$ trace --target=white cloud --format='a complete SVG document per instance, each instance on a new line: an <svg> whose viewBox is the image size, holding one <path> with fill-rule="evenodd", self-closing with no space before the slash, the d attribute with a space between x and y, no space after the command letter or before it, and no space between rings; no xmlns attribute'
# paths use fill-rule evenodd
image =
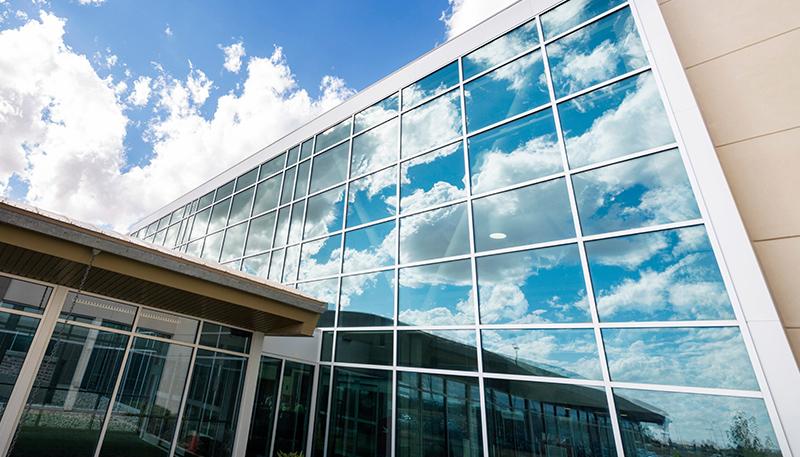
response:
<svg viewBox="0 0 800 457"><path fill-rule="evenodd" d="M133 89L128 98L128 102L135 106L142 106L146 105L152 92L151 87L152 78L148 76L141 76L135 80L133 84Z"/></svg>
<svg viewBox="0 0 800 457"><path fill-rule="evenodd" d="M222 49L225 55L224 68L233 73L238 73L242 65L242 59L246 54L242 41L227 46L223 46L219 45L220 49Z"/></svg>
<svg viewBox="0 0 800 457"><path fill-rule="evenodd" d="M104 3L105 3L106 0L78 0L81 5L89 5L98 6Z"/></svg>
<svg viewBox="0 0 800 457"><path fill-rule="evenodd" d="M173 36L174 33L169 25L168 24L164 30L164 34L169 37Z"/></svg>
<svg viewBox="0 0 800 457"><path fill-rule="evenodd" d="M442 12L440 19L445 24L448 39L452 38L467 30L516 1L517 0L496 0L492 1L482 0L449 0L449 9Z"/></svg>

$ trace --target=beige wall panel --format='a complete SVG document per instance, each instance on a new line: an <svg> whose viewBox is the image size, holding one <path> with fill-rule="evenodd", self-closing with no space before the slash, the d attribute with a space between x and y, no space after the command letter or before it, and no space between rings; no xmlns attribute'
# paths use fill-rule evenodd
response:
<svg viewBox="0 0 800 457"><path fill-rule="evenodd" d="M800 3L796 0L768 0L768 8L763 0L672 0L662 4L662 13L684 67L689 67L788 31L800 27Z"/></svg>
<svg viewBox="0 0 800 457"><path fill-rule="evenodd" d="M755 242L754 247L762 269L784 326L800 328L800 277L798 273L798 259L800 259L800 237L787 238L767 241Z"/></svg>
<svg viewBox="0 0 800 457"><path fill-rule="evenodd" d="M722 145L765 134L800 126L800 83L800 29L794 31L702 64L687 70L687 76L715 146Z"/></svg>
<svg viewBox="0 0 800 457"><path fill-rule="evenodd" d="M741 215L752 241L779 237L800 236L800 177L800 127L793 129L736 143L718 148L717 153Z"/></svg>
<svg viewBox="0 0 800 457"><path fill-rule="evenodd" d="M787 336L791 347L795 356L796 361L800 364L800 329L787 329Z"/></svg>

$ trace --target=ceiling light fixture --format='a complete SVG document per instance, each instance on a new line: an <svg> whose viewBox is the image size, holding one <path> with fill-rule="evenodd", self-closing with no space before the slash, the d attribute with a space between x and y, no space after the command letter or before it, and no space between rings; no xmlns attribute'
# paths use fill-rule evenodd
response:
<svg viewBox="0 0 800 457"><path fill-rule="evenodd" d="M489 237L492 239L497 240L501 240L506 238L507 237L506 233L498 232L494 232L489 235Z"/></svg>

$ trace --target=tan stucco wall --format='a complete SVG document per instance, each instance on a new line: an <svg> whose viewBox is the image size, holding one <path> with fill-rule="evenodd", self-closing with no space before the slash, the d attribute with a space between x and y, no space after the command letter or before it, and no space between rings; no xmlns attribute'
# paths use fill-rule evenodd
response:
<svg viewBox="0 0 800 457"><path fill-rule="evenodd" d="M697 101L777 307L796 357L800 362L800 0L659 0L661 10Z"/></svg>

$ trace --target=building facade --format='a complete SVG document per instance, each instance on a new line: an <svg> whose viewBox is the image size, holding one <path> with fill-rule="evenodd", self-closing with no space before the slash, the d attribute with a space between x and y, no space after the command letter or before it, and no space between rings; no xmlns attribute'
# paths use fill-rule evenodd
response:
<svg viewBox="0 0 800 457"><path fill-rule="evenodd" d="M705 122L686 75L707 60L682 65L673 40L682 24L675 10L691 16L687 2L644 0L523 0L382 80L159 211L132 229L135 237L297 288L329 303L313 340L265 337L257 387L250 402L241 403L253 416L236 425L240 444L233 455L262 456L291 452L317 456L541 456L797 455L800 451L800 375L781 321L715 152L713 116ZM230 455L211 449L190 455Z"/></svg>

